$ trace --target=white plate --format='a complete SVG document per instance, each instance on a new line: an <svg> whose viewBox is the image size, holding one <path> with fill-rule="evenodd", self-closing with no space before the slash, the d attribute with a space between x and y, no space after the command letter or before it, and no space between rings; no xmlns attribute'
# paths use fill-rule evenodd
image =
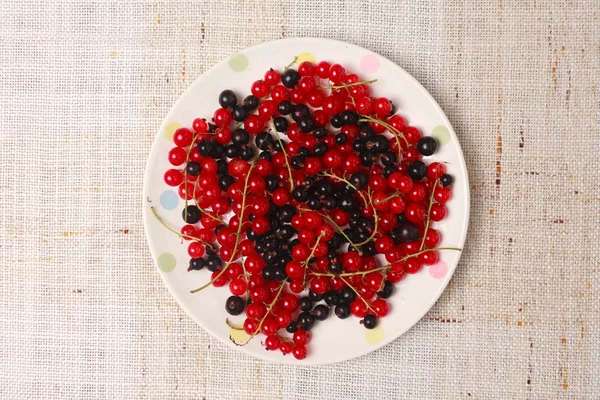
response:
<svg viewBox="0 0 600 400"><path fill-rule="evenodd" d="M209 288L195 295L189 292L210 280L210 272L205 270L188 272L187 242L182 244L177 236L167 231L153 216L150 207L154 206L161 217L169 226L179 229L183 223L181 216L183 200L177 201L176 188L168 187L163 180L164 172L171 167L167 159L167 152L174 146L169 137L178 126L190 127L193 119L199 117L211 117L218 104L218 94L225 89L232 89L241 97L249 94L251 82L261 78L270 67L281 70L297 56L302 60L324 60L341 63L349 71L357 73L363 80L379 79L372 87L375 95L388 97L397 105L399 113L426 135L435 135L442 144L434 156L426 158L428 162L439 160L447 162L447 171L455 177L453 197L448 203L449 217L443 221L432 225L444 235L440 247L463 247L467 231L470 204L467 171L457 138L446 116L430 94L408 73L388 59L355 45L327 39L299 38L268 42L247 49L219 63L197 79L178 100L166 117L155 139L147 165L144 186L143 216L151 253L167 286L180 305L197 323L214 336L237 349L257 357L281 363L298 364L323 364L346 360L366 354L381 347L400 336L418 322L433 305L445 289L459 261L460 251L441 251L442 263L433 267L425 267L417 274L409 276L400 282L391 300L392 312L386 317L381 319L379 327L370 331L363 328L356 317L341 320L332 315L327 321L315 324L308 357L302 361L295 360L292 355L283 356L280 352L266 351L261 344L262 336L257 337L244 347L235 346L230 340L230 329L226 324L225 300L229 295L227 288ZM243 317L229 318L238 323L243 322Z"/></svg>

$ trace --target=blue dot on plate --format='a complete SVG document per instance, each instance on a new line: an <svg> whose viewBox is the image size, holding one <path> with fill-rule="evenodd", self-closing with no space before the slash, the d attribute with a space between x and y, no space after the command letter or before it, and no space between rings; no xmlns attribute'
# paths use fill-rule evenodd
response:
<svg viewBox="0 0 600 400"><path fill-rule="evenodd" d="M166 190L161 194L160 198L160 202L163 208L167 210L171 210L176 208L177 207L179 202L179 198L178 194L171 190Z"/></svg>

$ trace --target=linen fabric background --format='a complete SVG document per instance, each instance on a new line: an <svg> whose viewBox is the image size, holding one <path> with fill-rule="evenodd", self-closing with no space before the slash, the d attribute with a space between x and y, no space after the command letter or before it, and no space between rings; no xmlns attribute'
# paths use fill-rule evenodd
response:
<svg viewBox="0 0 600 400"><path fill-rule="evenodd" d="M600 181L600 1L505 0L472 2L459 0L265 1L4 1L0 1L0 397L8 399L70 398L89 399L394 399L600 399ZM364 357L338 364L313 367L275 365L246 356L210 337L180 309L160 279L148 251L141 216L141 194L146 158L160 123L176 99L199 74L236 51L264 41L297 36L328 37L359 44L398 63L421 82L445 110L460 139L470 174L472 210L468 240L458 268L446 292L420 323L393 343Z"/></svg>

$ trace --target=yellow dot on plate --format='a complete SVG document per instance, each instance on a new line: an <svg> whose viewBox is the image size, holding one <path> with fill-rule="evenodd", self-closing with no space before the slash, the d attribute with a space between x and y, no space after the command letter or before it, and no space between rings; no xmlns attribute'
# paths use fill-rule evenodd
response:
<svg viewBox="0 0 600 400"><path fill-rule="evenodd" d="M312 53L308 52L301 52L303 53L298 54L296 58L296 64L299 65L303 62L308 61L314 64L316 64L316 59L315 57Z"/></svg>
<svg viewBox="0 0 600 400"><path fill-rule="evenodd" d="M170 253L165 252L167 253L162 253L157 259L157 264L159 269L163 272L170 272L175 268L176 264L176 260L174 256Z"/></svg>
<svg viewBox="0 0 600 400"><path fill-rule="evenodd" d="M365 338L369 344L377 344L381 342L384 338L384 329L380 326L378 326L373 329L365 329Z"/></svg>
<svg viewBox="0 0 600 400"><path fill-rule="evenodd" d="M449 143L451 137L449 129L446 126L440 125L434 127L432 131L432 135L440 144L444 144Z"/></svg>
<svg viewBox="0 0 600 400"><path fill-rule="evenodd" d="M163 130L163 136L169 140L173 140L173 136L176 130L182 127L181 126L180 124L176 122L168 122L165 126Z"/></svg>
<svg viewBox="0 0 600 400"><path fill-rule="evenodd" d="M230 338L236 343L240 344L245 342L249 339L249 335L243 330L241 330L230 328Z"/></svg>

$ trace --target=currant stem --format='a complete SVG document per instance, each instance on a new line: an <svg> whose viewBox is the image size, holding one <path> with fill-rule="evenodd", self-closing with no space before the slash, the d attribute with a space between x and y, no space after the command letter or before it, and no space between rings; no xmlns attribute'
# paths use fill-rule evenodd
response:
<svg viewBox="0 0 600 400"><path fill-rule="evenodd" d="M352 289L360 299L364 302L368 309L374 313L375 315L375 311L372 308L369 303L356 288L355 288L345 279L341 276L340 275L341 280L346 283L346 285Z"/></svg>
<svg viewBox="0 0 600 400"><path fill-rule="evenodd" d="M427 219L424 231L423 236L420 247L420 250L422 250L425 244L426 235L431 221L430 214L432 206L434 203L434 192L436 188L438 183L438 179L436 179L432 188L431 194L430 197L430 201L427 214Z"/></svg>
<svg viewBox="0 0 600 400"><path fill-rule="evenodd" d="M271 117L271 122L273 126L273 129L276 135L283 153L286 162L286 166L288 170L289 175L290 191L290 192L294 190L294 186L291 168L288 156L283 142L280 137L278 132L275 128L273 119Z"/></svg>
<svg viewBox="0 0 600 400"><path fill-rule="evenodd" d="M374 204L380 204L384 202L393 198L398 197L399 193L400 192L397 192L383 199L374 201Z"/></svg>
<svg viewBox="0 0 600 400"><path fill-rule="evenodd" d="M276 295L270 304L267 311L264 316L260 321L258 326L255 332L251 335L247 341L238 345L243 346L249 343L260 331L264 322L271 312L274 306L282 292L286 281L284 280L281 284L278 291Z"/></svg>
<svg viewBox="0 0 600 400"><path fill-rule="evenodd" d="M337 276L341 278L347 276L365 275L372 272L376 272L388 269L393 265L391 264L387 264L370 270L363 271L351 272L337 274L329 273L319 273L313 272L312 274L315 276L324 276L335 277ZM459 248L448 247L446 248L437 248L427 249L404 257L396 262L402 262L408 259L429 251L441 251L446 250L461 251L463 250Z"/></svg>
<svg viewBox="0 0 600 400"><path fill-rule="evenodd" d="M243 330L243 326L236 325L232 323L226 317L226 322L225 320L226 325L230 327L230 328L234 330L241 331Z"/></svg>
<svg viewBox="0 0 600 400"><path fill-rule="evenodd" d="M298 56L295 56L293 61L284 67L284 71L290 68L291 66L297 62Z"/></svg>
<svg viewBox="0 0 600 400"><path fill-rule="evenodd" d="M152 207L154 206L150 207L152 212L155 217L159 222L159 223L171 232L175 234L179 237L182 238L186 238L194 241L199 242L214 249L215 249L214 245L210 243L208 243L200 239L193 236L181 233L173 229L166 224L158 215L154 207Z"/></svg>
<svg viewBox="0 0 600 400"><path fill-rule="evenodd" d="M240 214L240 225L237 232L236 237L234 248L231 255L231 259L227 262L226 266L222 268L216 276L210 281L204 285L196 289L189 291L193 294L205 289L211 285L225 273L228 268L237 258L234 258L235 254L236 254L243 225L243 221L245 209L245 204L248 185L248 180L251 174L253 168L255 164L252 164L249 169L246 176L245 180L244 189L242 195L242 208Z"/></svg>
<svg viewBox="0 0 600 400"><path fill-rule="evenodd" d="M397 130L397 129L385 122L379 119L376 119L366 115L361 115L362 119L359 119L359 122L373 122L383 126L395 136L398 141L398 137L402 137L402 138L407 146L409 145L408 141L407 140L402 133ZM400 153L401 149L400 144L401 143L397 142L399 147L398 150Z"/></svg>
<svg viewBox="0 0 600 400"><path fill-rule="evenodd" d="M356 246L345 233L343 230L331 217L324 213L320 212L317 212L324 218L325 218L331 222L338 230L344 237L348 242L350 246L354 247L361 256L363 254L361 250ZM312 210L305 208L300 208L300 210L308 211L312 211Z"/></svg>
<svg viewBox="0 0 600 400"><path fill-rule="evenodd" d="M313 257L317 247L320 241L324 234L324 232L322 232L318 237L314 246L308 258L303 262L304 269L303 284L306 285L306 277L309 263L311 258Z"/></svg>
<svg viewBox="0 0 600 400"><path fill-rule="evenodd" d="M359 85L373 84L373 83L377 82L377 78L372 80L365 81L339 85L331 85L321 86L321 88L326 89L337 89L346 88Z"/></svg>

